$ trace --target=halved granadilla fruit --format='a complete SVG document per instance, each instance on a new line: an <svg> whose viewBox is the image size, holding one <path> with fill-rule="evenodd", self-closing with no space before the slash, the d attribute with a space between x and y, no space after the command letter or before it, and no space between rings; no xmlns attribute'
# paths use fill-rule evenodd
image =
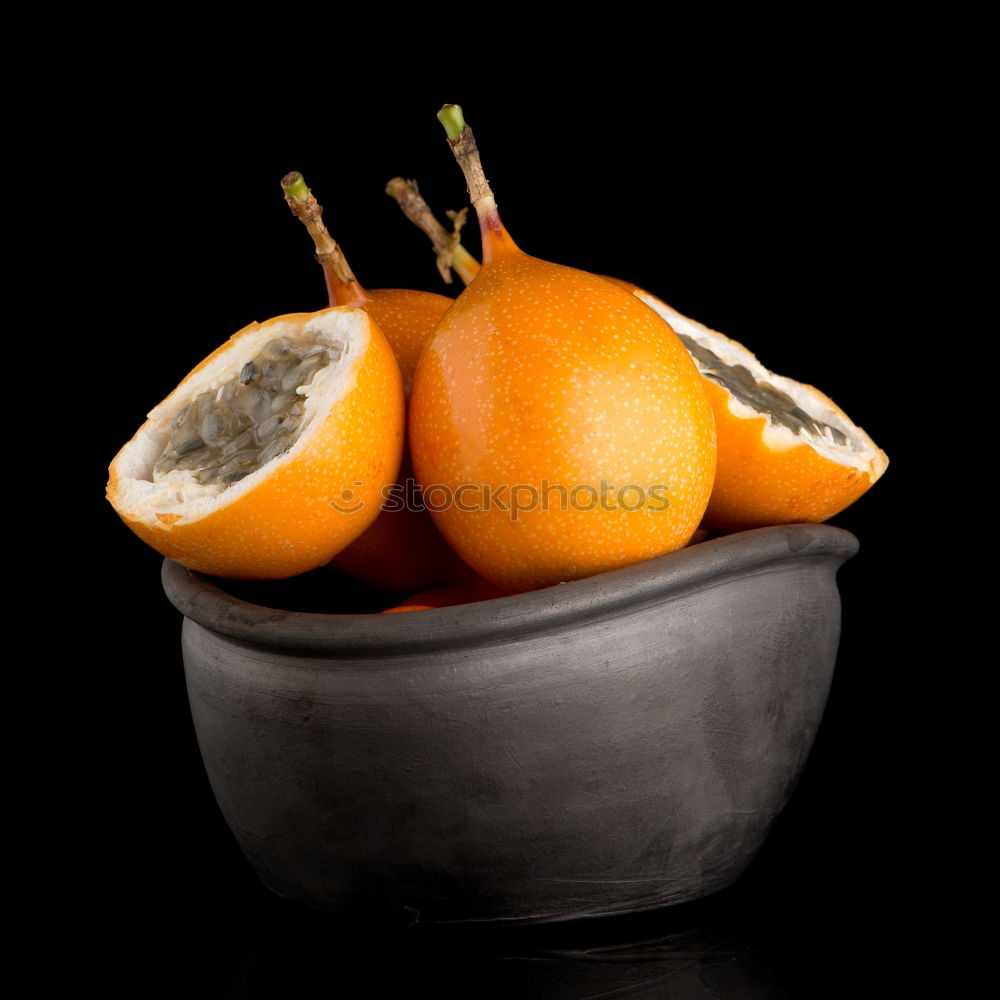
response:
<svg viewBox="0 0 1000 1000"><path fill-rule="evenodd" d="M632 286L635 295L667 321L687 347L706 382L706 389L715 417L718 451L718 461L713 492L701 526L712 532L727 532L781 523L825 521L854 502L878 480L888 466L888 456L831 399L813 387L770 372L741 344L688 318L645 290Z"/></svg>
<svg viewBox="0 0 1000 1000"><path fill-rule="evenodd" d="M284 315L245 327L199 364L157 408L111 463L107 497L129 528L159 552L194 570L225 577L259 579L290 577L322 565L364 531L377 515L385 494L397 475L402 450L405 418L402 379L391 349L374 321L364 311L341 307L316 312Z"/></svg>

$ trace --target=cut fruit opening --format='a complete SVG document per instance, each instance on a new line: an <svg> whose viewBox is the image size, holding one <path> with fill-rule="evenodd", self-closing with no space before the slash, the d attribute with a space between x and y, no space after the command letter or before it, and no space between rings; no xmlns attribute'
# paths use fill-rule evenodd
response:
<svg viewBox="0 0 1000 1000"><path fill-rule="evenodd" d="M175 415L170 424L170 439L152 474L157 483L210 486L220 492L288 450L297 437L313 377L322 379L324 370L342 356L343 344L328 345L311 338L293 339L283 336L268 342L261 351L220 387L201 392Z"/></svg>
<svg viewBox="0 0 1000 1000"><path fill-rule="evenodd" d="M342 394L356 360L367 347L367 330L333 312L317 316L303 327L291 317L248 332L242 351L211 355L196 374L149 414L151 425L142 448L129 455L121 471L133 480L128 496L141 504L155 507L158 514L172 514L195 520L224 494L231 500L252 489L262 468L275 458L297 453L307 436L317 413L327 409L322 404ZM325 355L326 363L296 372L280 362L283 350L306 361ZM227 425L209 444L204 441L204 424L221 414ZM220 468L244 474L224 478ZM266 362L276 360L278 364L266 369ZM284 417L284 427L275 417ZM252 465L246 458L252 450Z"/></svg>
<svg viewBox="0 0 1000 1000"><path fill-rule="evenodd" d="M727 342L719 335L700 339L693 327L689 332L675 331L693 356L701 374L727 390L731 396L730 409L739 416L767 416L769 423L764 433L769 445L776 448L797 444L805 436L819 452L843 457L845 452L855 454L860 461L866 450L863 434L840 414L817 400L816 390L769 371L746 349L736 342Z"/></svg>
<svg viewBox="0 0 1000 1000"><path fill-rule="evenodd" d="M865 432L854 424L833 401L813 387L771 372L743 345L681 314L654 296L639 289L634 294L668 322L691 353L702 375L719 385L729 393L729 408L738 418L765 417L769 420L763 430L765 444L775 450L791 448L806 442L822 456L880 477L888 460Z"/></svg>

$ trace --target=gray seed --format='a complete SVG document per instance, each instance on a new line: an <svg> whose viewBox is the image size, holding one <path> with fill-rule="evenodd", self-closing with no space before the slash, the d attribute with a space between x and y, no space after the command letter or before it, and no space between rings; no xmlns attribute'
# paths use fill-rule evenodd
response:
<svg viewBox="0 0 1000 1000"><path fill-rule="evenodd" d="M201 435L207 444L214 446L220 444L225 437L229 426L229 422L224 412L217 409L209 412L201 422Z"/></svg>
<svg viewBox="0 0 1000 1000"><path fill-rule="evenodd" d="M258 463L257 458L257 449L253 448L247 448L229 456L223 467L226 470L233 468L257 467Z"/></svg>
<svg viewBox="0 0 1000 1000"><path fill-rule="evenodd" d="M282 391L286 392L298 388L303 382L302 374L303 372L303 366L299 364L286 373L282 380L281 387Z"/></svg>
<svg viewBox="0 0 1000 1000"><path fill-rule="evenodd" d="M223 405L231 405L241 384L235 379L228 382L219 389L217 396L217 402Z"/></svg>
<svg viewBox="0 0 1000 1000"><path fill-rule="evenodd" d="M204 447L205 443L199 434L195 433L190 436L176 441L174 447L174 451L178 456L182 456Z"/></svg>
<svg viewBox="0 0 1000 1000"><path fill-rule="evenodd" d="M291 392L285 392L275 397L271 401L271 411L274 413L279 413L287 411L299 398L298 394L293 391Z"/></svg>
<svg viewBox="0 0 1000 1000"><path fill-rule="evenodd" d="M234 404L238 410L248 415L254 423L258 422L266 416L271 410L270 400L267 393L257 386L245 385L238 390Z"/></svg>
<svg viewBox="0 0 1000 1000"><path fill-rule="evenodd" d="M176 431L180 428L190 412L192 403L186 405L176 414L171 423L171 430Z"/></svg>
<svg viewBox="0 0 1000 1000"><path fill-rule="evenodd" d="M327 362L328 356L324 352L303 361L284 378L282 385L282 389L290 389L293 385L300 386L307 385L311 380L316 372ZM288 379L297 379L292 385L288 385Z"/></svg>
<svg viewBox="0 0 1000 1000"><path fill-rule="evenodd" d="M195 473L195 478L198 483L202 485L210 485L217 481L222 466L218 465L214 465L201 470Z"/></svg>
<svg viewBox="0 0 1000 1000"><path fill-rule="evenodd" d="M249 475L256 470L249 468L236 469L225 472L219 475L218 481L224 485L231 485L239 481Z"/></svg>
<svg viewBox="0 0 1000 1000"><path fill-rule="evenodd" d="M297 366L284 375L281 384L281 388L282 392L294 391L300 384L299 371L299 367Z"/></svg>
<svg viewBox="0 0 1000 1000"><path fill-rule="evenodd" d="M246 385L256 380L258 376L257 368L253 361L248 361L242 368L239 377L240 383Z"/></svg>
<svg viewBox="0 0 1000 1000"><path fill-rule="evenodd" d="M231 484L257 470L260 466L256 450L250 449L235 454L219 469L218 478L220 482Z"/></svg>
<svg viewBox="0 0 1000 1000"><path fill-rule="evenodd" d="M254 425L253 419L247 414L241 411L235 410L227 414L232 423L233 432L237 432L242 431Z"/></svg>
<svg viewBox="0 0 1000 1000"><path fill-rule="evenodd" d="M214 392L207 392L199 395L196 400L197 407L196 414L198 422L204 419L214 406Z"/></svg>
<svg viewBox="0 0 1000 1000"><path fill-rule="evenodd" d="M221 446L221 455L228 457L233 455L243 449L253 447L255 440L255 435L254 428L250 427Z"/></svg>
<svg viewBox="0 0 1000 1000"><path fill-rule="evenodd" d="M262 466L283 453L289 449L294 442L293 434L288 433L284 433L274 438L260 453L259 460L259 465Z"/></svg>
<svg viewBox="0 0 1000 1000"><path fill-rule="evenodd" d="M192 470L204 468L206 466L212 464L213 457L212 450L207 448L200 448L178 457L174 467L178 470Z"/></svg>
<svg viewBox="0 0 1000 1000"><path fill-rule="evenodd" d="M154 475L159 474L163 474L172 470L177 456L169 446L154 466Z"/></svg>
<svg viewBox="0 0 1000 1000"><path fill-rule="evenodd" d="M256 439L259 444L263 445L270 441L282 426L286 419L285 415L281 413L274 413L260 424L256 429Z"/></svg>
<svg viewBox="0 0 1000 1000"><path fill-rule="evenodd" d="M285 375L296 366L297 361L293 359L282 361L266 362L268 370L260 382L261 386L268 391L274 393L280 391L282 381Z"/></svg>
<svg viewBox="0 0 1000 1000"><path fill-rule="evenodd" d="M294 349L291 343L285 336L271 341L265 345L258 356L260 358L276 359L289 354Z"/></svg>
<svg viewBox="0 0 1000 1000"><path fill-rule="evenodd" d="M197 433L198 419L196 399L183 410L184 415L182 420L178 421L177 426L173 429L172 438L172 444L176 447L178 440L185 440Z"/></svg>

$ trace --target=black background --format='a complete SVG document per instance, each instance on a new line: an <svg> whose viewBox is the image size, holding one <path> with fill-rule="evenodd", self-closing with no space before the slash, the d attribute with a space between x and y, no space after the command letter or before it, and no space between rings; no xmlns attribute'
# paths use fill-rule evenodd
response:
<svg viewBox="0 0 1000 1000"><path fill-rule="evenodd" d="M842 997L938 977L954 994L996 972L996 160L991 53L980 52L983 26L835 22L796 25L794 43L758 18L727 27L638 41L634 58L584 54L551 66L542 42L505 54L473 41L445 75L407 64L387 70L341 51L292 77L233 59L222 76L194 81L187 71L214 65L208 50L154 65L127 53L64 94L42 148L48 201L36 258L49 297L77 338L68 400L99 350L98 400L59 415L61 427L98 426L72 448L84 489L61 511L44 588L76 608L72 627L52 626L71 653L42 671L42 704L59 695L47 727L56 758L29 785L44 834L33 894L43 904L34 927L81 978L139 993L147 982L198 983L208 996L280 996L313 960L295 949L323 940L333 987L360 970L378 984L432 981L454 962L385 930L364 935L289 911L261 889L216 810L189 722L178 643L180 620L159 589L160 558L133 537L102 498L108 463L153 406L220 340L252 320L325 306L323 281L306 233L287 211L278 181L298 168L326 208L326 221L365 286L442 289L428 246L381 190L392 175L414 176L437 213L465 204L464 185L433 115L444 100L462 101L507 228L526 252L639 283L690 316L747 344L772 369L824 389L890 454L886 478L833 522L857 534L862 549L840 573L844 633L827 715L803 779L758 860L731 895L738 932L774 979L775 996ZM638 937L656 937L656 921L637 927ZM465 243L479 253L474 224Z"/></svg>

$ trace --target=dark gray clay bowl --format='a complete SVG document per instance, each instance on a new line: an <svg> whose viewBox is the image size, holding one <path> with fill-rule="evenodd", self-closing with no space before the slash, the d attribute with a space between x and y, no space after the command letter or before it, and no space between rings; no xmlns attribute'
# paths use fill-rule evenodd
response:
<svg viewBox="0 0 1000 1000"><path fill-rule="evenodd" d="M336 913L375 920L466 921L548 921L635 911L693 900L731 884L752 860L797 780L819 726L834 667L841 620L835 572L858 549L854 535L827 525L788 525L724 536L629 568L519 596L441 610L389 615L319 615L274 610L234 598L216 581L166 562L165 592L184 616L183 651L191 707L205 765L224 816L263 882L281 896Z"/></svg>

